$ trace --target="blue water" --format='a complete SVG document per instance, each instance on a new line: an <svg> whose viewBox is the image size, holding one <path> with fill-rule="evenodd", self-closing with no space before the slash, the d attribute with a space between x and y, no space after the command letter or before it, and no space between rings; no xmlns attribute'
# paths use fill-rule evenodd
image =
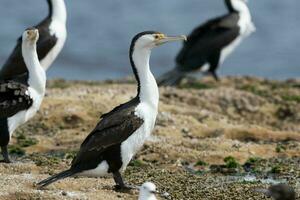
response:
<svg viewBox="0 0 300 200"><path fill-rule="evenodd" d="M49 78L62 77L70 79L102 80L123 77L132 74L128 59L128 50L131 39L136 33L146 30L156 30L173 35L178 34L187 34L194 28L208 19L226 13L222 0L101 0L66 0L68 11L68 40L62 53L48 72ZM282 79L300 77L300 0L250 0L249 6L252 12L253 18L257 28L257 32L247 39L222 66L220 71L221 75L255 75L269 78ZM2 65L14 46L16 39L25 28L39 22L47 13L46 0L1 0L0 7L0 64ZM174 58L181 45L176 43L166 45L154 50L151 61L152 69L157 76L174 66Z"/></svg>

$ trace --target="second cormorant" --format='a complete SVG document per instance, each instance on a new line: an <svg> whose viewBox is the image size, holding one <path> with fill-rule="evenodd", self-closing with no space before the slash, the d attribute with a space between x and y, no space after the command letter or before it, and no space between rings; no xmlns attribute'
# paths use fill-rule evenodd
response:
<svg viewBox="0 0 300 200"><path fill-rule="evenodd" d="M252 21L250 12L247 6L246 0L224 0L229 13L221 17L216 18L209 21L197 28L188 36L188 40L183 46L176 58L176 68L164 74L158 78L158 82L159 86L171 86L178 85L183 78L198 71L210 74L218 81L218 77L216 70L241 42L245 38L255 31L255 27Z"/></svg>
<svg viewBox="0 0 300 200"><path fill-rule="evenodd" d="M56 58L61 51L65 43L67 35L66 27L67 13L65 4L64 0L47 0L49 9L49 13L47 17L37 25L33 27L39 30L39 39L37 43L37 51L40 62L43 68L46 70L49 68ZM13 79L17 80L22 83L26 84L28 77L28 71L23 59L22 54L22 38L20 37L13 51L8 59L2 67L0 71L0 80L9 80Z"/></svg>

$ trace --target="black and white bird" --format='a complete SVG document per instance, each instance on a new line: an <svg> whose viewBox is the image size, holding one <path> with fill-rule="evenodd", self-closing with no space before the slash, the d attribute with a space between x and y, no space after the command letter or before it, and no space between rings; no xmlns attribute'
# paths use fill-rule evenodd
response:
<svg viewBox="0 0 300 200"><path fill-rule="evenodd" d="M38 29L40 37L37 43L37 50L39 59L42 66L46 70L50 67L58 55L61 51L65 43L67 35L66 27L67 13L65 4L64 0L47 0L49 8L49 13L47 17L37 25L33 27ZM26 83L28 78L28 72L22 56L22 41L21 36L13 51L8 59L2 67L0 73L0 80L9 80L14 78L18 78L21 83Z"/></svg>
<svg viewBox="0 0 300 200"><path fill-rule="evenodd" d="M126 168L132 158L142 146L151 133L154 127L158 110L159 93L156 81L150 70L149 62L150 58L151 50L155 47L170 41L184 40L186 36L169 37L157 32L147 31L138 34L133 38L130 49L130 59L133 71L138 84L137 96L126 103L115 108L108 113L101 116L101 119L94 129L83 142L77 155L72 162L71 168L38 183L37 186L44 187L58 180L75 175L77 176L100 177L112 173L116 185L116 189L130 189L130 187L124 183L121 174Z"/></svg>
<svg viewBox="0 0 300 200"><path fill-rule="evenodd" d="M26 122L34 116L39 109L43 99L45 93L46 81L46 74L44 70L40 64L37 53L36 44L39 37L38 29L28 29L23 33L22 40L22 57L24 61L27 68L29 77L26 84L19 83L13 80L0 81L0 144L4 160L2 162L10 163L10 161L7 149L7 146L13 133L18 127Z"/></svg>
<svg viewBox="0 0 300 200"><path fill-rule="evenodd" d="M147 182L145 183L141 186L139 190L140 192L139 191L139 196L138 200L157 200L157 199L155 195L157 193L155 184L151 182Z"/></svg>
<svg viewBox="0 0 300 200"><path fill-rule="evenodd" d="M275 200L296 200L296 193L294 189L290 186L286 184L281 183L279 184L273 185L271 186L267 189L256 189L256 192L258 192L262 193L268 197L272 198Z"/></svg>
<svg viewBox="0 0 300 200"><path fill-rule="evenodd" d="M172 70L164 74L158 78L158 86L171 86L178 85L183 78L187 76L192 75L199 71L206 74L211 74L218 81L218 77L216 70L241 42L243 40L253 32L255 31L255 27L252 21L250 12L247 6L247 0L224 0L229 13L223 16L210 20L196 29L188 36L188 40L183 46L176 58L176 67Z"/></svg>

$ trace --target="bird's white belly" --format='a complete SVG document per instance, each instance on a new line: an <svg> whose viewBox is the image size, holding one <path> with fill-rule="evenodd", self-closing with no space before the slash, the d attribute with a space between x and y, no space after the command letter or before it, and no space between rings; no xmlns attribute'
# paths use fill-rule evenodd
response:
<svg viewBox="0 0 300 200"><path fill-rule="evenodd" d="M84 171L78 174L78 176L95 177L103 177L109 175L108 172L109 166L107 162L106 161L102 161L97 167L97 168L89 170Z"/></svg>
<svg viewBox="0 0 300 200"><path fill-rule="evenodd" d="M242 36L237 37L232 43L231 43L222 50L221 53L219 64L222 64L225 60L237 47L241 42L242 40Z"/></svg>
<svg viewBox="0 0 300 200"><path fill-rule="evenodd" d="M34 90L30 88L28 90L30 95L32 99L34 99L32 106L27 110L21 111L16 114L8 119L8 124L10 136L11 137L13 132L21 125L23 124L32 118L36 113L39 109L44 96L44 94L39 94Z"/></svg>
<svg viewBox="0 0 300 200"><path fill-rule="evenodd" d="M134 155L140 150L145 142L149 137L154 127L157 113L157 111L148 107L144 109L142 104L141 107L136 109L136 115L137 115L145 120L144 121L143 125L132 134L127 140L122 143L121 148L122 167L121 167L120 171L124 171Z"/></svg>
<svg viewBox="0 0 300 200"><path fill-rule="evenodd" d="M10 136L11 137L14 131L21 125L26 122L26 111L23 111L19 112L13 116L9 118L8 119L8 125Z"/></svg>
<svg viewBox="0 0 300 200"><path fill-rule="evenodd" d="M205 64L200 68L200 72L207 72L209 70L210 66L207 62L206 64Z"/></svg>
<svg viewBox="0 0 300 200"><path fill-rule="evenodd" d="M202 74L208 72L210 68L210 64L208 63L206 63L200 67L195 71L191 71L186 74L187 77L189 78L196 79L204 75Z"/></svg>
<svg viewBox="0 0 300 200"><path fill-rule="evenodd" d="M51 50L45 57L45 58L41 60L41 64L45 70L46 71L52 64L58 55L61 51L65 43L67 35L66 29L64 25L60 23L56 22L53 22L50 27L50 33L51 35L55 35L57 37L57 41L55 45Z"/></svg>
<svg viewBox="0 0 300 200"><path fill-rule="evenodd" d="M240 28L240 32L238 37L235 40L222 50L219 64L222 64L227 57L234 51L241 42L241 41L247 37L256 30L254 24L252 23L250 15L241 15L240 20L238 23Z"/></svg>
<svg viewBox="0 0 300 200"><path fill-rule="evenodd" d="M123 163L120 171L124 171L134 155L138 152L143 145L147 138L145 133L145 129L144 126L142 126L124 142L122 143L121 148L121 153L122 163Z"/></svg>

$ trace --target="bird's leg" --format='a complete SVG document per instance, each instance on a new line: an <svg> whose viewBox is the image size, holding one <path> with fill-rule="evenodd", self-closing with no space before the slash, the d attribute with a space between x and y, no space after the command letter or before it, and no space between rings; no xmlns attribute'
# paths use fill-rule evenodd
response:
<svg viewBox="0 0 300 200"><path fill-rule="evenodd" d="M216 72L217 69L220 63L220 55L221 57L220 53L215 53L217 54L213 54L209 59L209 62L210 66L208 71L213 77L216 81L219 81L219 78Z"/></svg>
<svg viewBox="0 0 300 200"><path fill-rule="evenodd" d="M1 151L3 152L1 152L4 159L0 161L0 162L5 163L11 163L10 159L9 158L7 146L1 146Z"/></svg>
<svg viewBox="0 0 300 200"><path fill-rule="evenodd" d="M119 171L115 172L114 171L113 176L114 180L116 184L115 189L118 191L129 191L133 189L136 189L137 187L125 184L121 175Z"/></svg>
<svg viewBox="0 0 300 200"><path fill-rule="evenodd" d="M216 81L219 81L219 78L216 72L215 71L211 71L211 74Z"/></svg>

